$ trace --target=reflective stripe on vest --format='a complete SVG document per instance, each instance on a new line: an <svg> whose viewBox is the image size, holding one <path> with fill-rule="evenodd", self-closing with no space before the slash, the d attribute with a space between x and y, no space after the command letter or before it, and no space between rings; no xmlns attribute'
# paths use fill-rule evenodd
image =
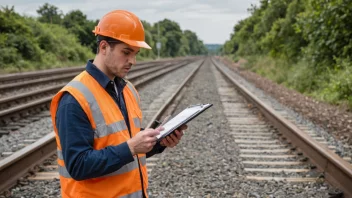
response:
<svg viewBox="0 0 352 198"><path fill-rule="evenodd" d="M63 155L61 150L57 149L57 155L58 159L63 160Z"/></svg>
<svg viewBox="0 0 352 198"><path fill-rule="evenodd" d="M137 192L127 195L120 197L123 198L141 198L142 196L142 191L137 191Z"/></svg>
<svg viewBox="0 0 352 198"><path fill-rule="evenodd" d="M141 128L141 126L140 119L138 118L133 118L134 123L135 127L140 128Z"/></svg>
<svg viewBox="0 0 352 198"><path fill-rule="evenodd" d="M140 106L139 101L138 93L136 91L133 86L131 82L127 81L126 80L127 84L127 85L133 94L135 98L137 103L138 103L138 106Z"/></svg>
<svg viewBox="0 0 352 198"><path fill-rule="evenodd" d="M125 121L123 120L110 124L111 125L99 124L100 123L105 123L103 115L101 110L99 107L97 102L95 98L91 92L84 84L79 81L72 81L67 84L67 85L77 89L83 94L90 106L94 120L97 124L96 129L94 135L95 138L99 138L104 137L119 131L126 130L127 128ZM140 118L133 118L134 124L137 128L141 128ZM129 87L129 88L132 92L134 95L137 102L139 101L138 98L137 94L133 88L134 87Z"/></svg>
<svg viewBox="0 0 352 198"><path fill-rule="evenodd" d="M100 178L109 176L113 176L129 172L133 170L138 168L138 160L136 156L135 156L133 161L123 166L119 169L118 170L100 177L97 178ZM71 178L71 177L66 168L67 167L65 167L58 165L59 172L60 176L62 176L66 178ZM140 161L142 166L146 165L146 156L144 156L139 158ZM57 150L57 154L59 159L63 160L62 156L62 152L61 150Z"/></svg>

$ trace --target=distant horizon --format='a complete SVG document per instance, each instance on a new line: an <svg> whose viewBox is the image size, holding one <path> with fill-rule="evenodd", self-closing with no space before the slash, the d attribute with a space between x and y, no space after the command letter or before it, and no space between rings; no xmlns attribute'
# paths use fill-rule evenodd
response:
<svg viewBox="0 0 352 198"><path fill-rule="evenodd" d="M211 43L204 43L204 45L223 45L225 44L221 44Z"/></svg>

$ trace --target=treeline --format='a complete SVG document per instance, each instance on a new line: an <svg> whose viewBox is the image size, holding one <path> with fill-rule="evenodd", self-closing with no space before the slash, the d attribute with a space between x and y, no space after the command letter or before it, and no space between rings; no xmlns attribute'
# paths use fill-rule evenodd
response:
<svg viewBox="0 0 352 198"><path fill-rule="evenodd" d="M222 50L227 55L231 55L237 59L240 57L244 57L249 60L247 67L278 82L313 96L317 98L335 103L348 102L351 107L352 105L352 24L350 21L352 17L352 0L260 0L260 6L253 6L249 9L251 16L241 21L234 26L234 30L230 40L226 42Z"/></svg>
<svg viewBox="0 0 352 198"><path fill-rule="evenodd" d="M79 10L73 10L65 14L57 7L47 3L37 9L38 17L22 16L15 12L13 7L2 7L0 10L0 71L8 70L13 71L43 68L48 68L56 66L72 65L81 64L94 57L97 48L95 35L91 32L100 20L89 20L86 15ZM146 41L152 46L153 50L141 50L137 59L154 59L158 56L156 47L158 40L161 44L160 57L170 57L207 54L207 51L202 41L200 41L195 33L189 30L182 31L178 23L165 19L154 24L143 21L145 31Z"/></svg>
<svg viewBox="0 0 352 198"><path fill-rule="evenodd" d="M74 64L87 59L93 56L93 54L89 48L84 46L79 43L77 37L67 29L57 25L48 23L43 23L38 21L34 18L21 16L15 12L13 7L11 8L5 7L0 10L0 70L18 71L41 68L48 68L54 66L66 64Z"/></svg>
<svg viewBox="0 0 352 198"><path fill-rule="evenodd" d="M157 52L157 42L161 43L160 57L172 57L192 55L203 55L207 54L207 50L203 42L197 38L197 34L189 30L182 31L178 23L175 22L168 19L165 19L152 25L147 22L142 20L143 25L145 30L145 38L147 42L154 50L147 50L141 49L141 57L147 57L154 58L158 55ZM158 32L158 25L159 27L159 35Z"/></svg>

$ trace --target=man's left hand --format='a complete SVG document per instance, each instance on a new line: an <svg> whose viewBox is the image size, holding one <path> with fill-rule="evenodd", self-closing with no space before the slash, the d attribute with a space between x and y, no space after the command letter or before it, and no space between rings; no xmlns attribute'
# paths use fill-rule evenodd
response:
<svg viewBox="0 0 352 198"><path fill-rule="evenodd" d="M161 146L164 146L172 148L178 144L182 137L184 133L182 131L187 129L187 125L184 125L174 131L174 133L172 133L163 139L160 143Z"/></svg>

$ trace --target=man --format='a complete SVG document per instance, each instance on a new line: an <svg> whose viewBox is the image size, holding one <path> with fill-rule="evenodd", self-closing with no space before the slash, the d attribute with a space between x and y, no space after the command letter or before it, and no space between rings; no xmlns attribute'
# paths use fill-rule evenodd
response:
<svg viewBox="0 0 352 198"><path fill-rule="evenodd" d="M163 128L141 130L142 114L139 104L139 95L131 83L123 79L136 62L136 56L141 48L151 49L149 45L144 42L144 31L143 26L137 16L130 12L121 10L115 10L105 15L100 21L93 32L97 35L98 49L94 61L88 61L85 71L77 76L54 96L51 105L51 115L56 137L60 180L62 197L75 198L79 197L90 198L102 197L106 198L113 197L147 197L148 178L146 167L146 158L161 152L167 147L175 147L183 135L182 131L186 126L182 127L170 136L157 143L157 136Z"/></svg>

